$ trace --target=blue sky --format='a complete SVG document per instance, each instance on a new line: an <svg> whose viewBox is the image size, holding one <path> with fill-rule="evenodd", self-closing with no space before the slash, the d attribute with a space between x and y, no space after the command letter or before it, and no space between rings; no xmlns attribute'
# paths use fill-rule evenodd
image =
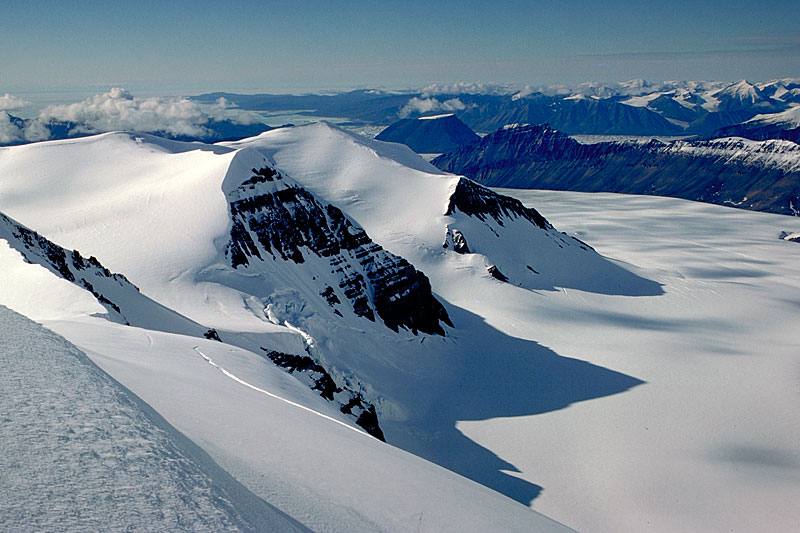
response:
<svg viewBox="0 0 800 533"><path fill-rule="evenodd" d="M618 81L641 77L655 82L667 79L759 80L800 76L800 2L718 1L639 2L623 0L602 2L548 1L405 1L359 2L203 1L29 1L4 3L0 20L0 93L99 90L118 85L139 93L190 94L211 90L294 92L372 86L407 88L436 83L471 81L532 84Z"/></svg>

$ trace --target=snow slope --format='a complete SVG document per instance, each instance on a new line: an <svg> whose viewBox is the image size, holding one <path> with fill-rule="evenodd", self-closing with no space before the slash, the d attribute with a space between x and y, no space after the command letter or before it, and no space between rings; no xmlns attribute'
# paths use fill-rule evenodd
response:
<svg viewBox="0 0 800 533"><path fill-rule="evenodd" d="M800 106L794 106L782 112L770 114L757 115L743 124L747 125L758 126L775 124L783 126L787 129L792 128L800 127Z"/></svg>
<svg viewBox="0 0 800 533"><path fill-rule="evenodd" d="M781 231L797 232L800 223L792 217L758 213L674 199L613 194L510 190L501 190L535 206L556 225L581 237L602 252L637 265L664 286L665 294L657 297L625 298L568 290L529 300L528 312L536 324L513 328L521 335L530 335L561 354L572 354L602 366L614 368L646 382L626 393L537 416L458 423L459 430L517 466L523 476L547 487L533 506L577 529L591 531L788 531L800 528L800 452L800 416L796 410L800 343L792 325L800 310L800 252L796 244L779 239Z"/></svg>
<svg viewBox="0 0 800 533"><path fill-rule="evenodd" d="M0 363L4 370L0 375L0 397L2 428L0 432L0 469L4 477L0 489L0 528L7 530L90 530L157 529L177 531L304 530L299 524L251 494L216 465L211 459L139 400L104 373L70 343L28 319L0 305Z"/></svg>
<svg viewBox="0 0 800 533"><path fill-rule="evenodd" d="M431 401L443 392L431 385L454 379L444 371L453 365L457 350L451 347L441 358L420 344L429 337L346 314L338 317L328 308L325 317L314 301L321 296L303 287L310 280L297 276L294 295L271 287L265 294L249 292L264 273L239 272L229 264L225 252L230 237L229 194L250 175L251 163L267 164L267 160L255 151L166 142L152 137L118 133L84 139L29 145L0 151L0 210L57 246L94 256L112 272L123 272L148 300L168 308L175 314L156 331L116 323L94 295L40 264L26 262L16 235L5 234L1 258L5 275L0 281L0 301L57 331L79 347L114 378L134 392L252 492L314 530L427 530L458 529L559 530L564 528L504 496L367 436L336 406L272 364L260 349L310 355L327 364L336 379L381 401L384 385L388 396L380 411L400 419L432 407ZM403 371L412 375L424 369L424 357L438 370L429 381L411 385L407 377L389 383L371 380L397 374L399 355L411 352L422 365ZM414 417L427 434L442 424L460 441L450 412L440 423ZM267 258L263 264L299 274L290 261ZM225 344L197 335L211 326L217 329ZM487 474L498 476L493 456L478 448L488 459ZM408 158L409 152L387 145L386 153ZM178 329L178 325L199 326L196 332ZM415 405L403 403L423 391ZM450 343L440 336L436 347ZM435 238L441 245L443 226ZM390 167L406 168L389 160Z"/></svg>
<svg viewBox="0 0 800 533"><path fill-rule="evenodd" d="M160 331L116 324L92 294L21 257L19 247L1 246L0 302L44 323L73 342L107 372L145 401L249 490L312 529L534 530L559 527L516 502L532 505L574 528L593 531L662 530L794 529L797 525L798 476L796 394L797 340L790 326L800 295L796 245L778 237L800 231L795 219L661 198L569 193L513 192L546 216L431 166L403 146L359 138L323 123L271 131L252 139L211 147L119 134L0 150L0 211L59 245L97 258L107 269L124 274L145 296L203 329L215 327L224 344L173 328L169 320ZM320 227L343 219L349 235L367 239L424 273L452 323L429 335L360 316L344 306L330 306L316 284L331 282L328 257L314 252L312 239L297 247L303 263L260 248L245 268L232 265L227 250L232 237L231 199L262 205L275 193L299 198L283 225L318 206L333 205L344 217L319 216ZM339 408L272 364L262 349L309 356L376 407L386 440L403 451L363 434ZM283 185L257 178L279 171ZM473 479L477 485L407 452Z"/></svg>

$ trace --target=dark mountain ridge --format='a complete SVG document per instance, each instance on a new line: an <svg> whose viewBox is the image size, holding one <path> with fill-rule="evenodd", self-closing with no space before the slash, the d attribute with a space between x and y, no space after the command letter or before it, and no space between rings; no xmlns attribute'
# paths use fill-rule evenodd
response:
<svg viewBox="0 0 800 533"><path fill-rule="evenodd" d="M453 114L431 117L422 117L414 119L403 119L392 124L376 136L377 140L402 143L408 146L417 153L442 153L450 151L462 145L479 140L479 136Z"/></svg>
<svg viewBox="0 0 800 533"><path fill-rule="evenodd" d="M487 186L661 195L785 214L797 214L800 191L800 146L787 141L769 141L758 143L733 138L701 141L664 143L654 140L647 143L613 142L584 145L547 125L504 128L476 142L434 159L432 163L442 170L464 175Z"/></svg>

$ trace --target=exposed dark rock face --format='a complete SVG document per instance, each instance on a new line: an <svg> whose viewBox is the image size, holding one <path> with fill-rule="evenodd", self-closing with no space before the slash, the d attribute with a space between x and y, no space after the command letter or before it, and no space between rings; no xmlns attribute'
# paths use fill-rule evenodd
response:
<svg viewBox="0 0 800 533"><path fill-rule="evenodd" d="M211 328L206 331L203 335L206 339L213 340L220 342L222 342L222 341L218 333L215 329Z"/></svg>
<svg viewBox="0 0 800 533"><path fill-rule="evenodd" d="M456 253L465 254L470 253L469 247L463 234L458 230L453 230L453 234L454 250Z"/></svg>
<svg viewBox="0 0 800 533"><path fill-rule="evenodd" d="M388 252L371 240L364 230L356 226L335 206L321 204L308 190L284 183L280 174L271 169L254 170L255 174L230 194L231 236L226 252L234 268L248 266L253 258L263 260L270 255L272 259L302 264L309 254L328 260L332 273L356 315L375 322L377 316L391 329L407 328L414 332L444 335L442 324L452 326L446 311L440 302L433 297L429 280L404 259ZM337 298L331 286L331 294L322 294L329 305L335 305ZM268 187L256 187L262 177L271 182Z"/></svg>
<svg viewBox="0 0 800 533"><path fill-rule="evenodd" d="M663 143L654 140L644 144L615 142L584 145L545 125L501 129L480 141L436 158L433 162L439 169L465 175L487 186L661 195L785 214L795 214L796 204L794 200L800 193L800 146L786 141L769 141L758 146L734 139Z"/></svg>
<svg viewBox="0 0 800 533"><path fill-rule="evenodd" d="M338 297L335 293L334 289L329 286L319 294L324 297L328 303L332 307L341 303L340 299Z"/></svg>
<svg viewBox="0 0 800 533"><path fill-rule="evenodd" d="M522 217L538 227L545 230L553 228L545 218L534 209L526 207L517 199L498 194L469 180L462 178L457 184L456 188L451 196L445 215L451 215L458 211L485 221L487 217L494 219L500 226L504 226L503 219L507 217L513 218Z"/></svg>
<svg viewBox="0 0 800 533"><path fill-rule="evenodd" d="M454 115L449 115L433 118L403 119L390 125L376 136L376 140L402 143L408 146L417 153L441 153L450 151L464 144L476 141L480 138L465 124Z"/></svg>
<svg viewBox="0 0 800 533"><path fill-rule="evenodd" d="M11 246L21 253L27 262L40 265L66 280L88 291L109 311L119 316L125 324L129 324L119 306L104 295L96 287L111 284L129 288L138 293L139 289L127 280L124 275L112 273L100 264L95 257L84 258L77 250L69 251L56 244L34 231L0 213L0 238L6 238Z"/></svg>
<svg viewBox="0 0 800 533"><path fill-rule="evenodd" d="M800 233L790 233L783 231L780 235L780 239L790 242L800 243Z"/></svg>
<svg viewBox="0 0 800 533"><path fill-rule="evenodd" d="M446 228L445 240L442 247L446 249L451 249L457 253L462 254L468 254L470 251L465 237L462 232L457 229L451 229L449 225Z"/></svg>
<svg viewBox="0 0 800 533"><path fill-rule="evenodd" d="M710 138L727 137L735 136L755 140L759 140L778 139L791 141L800 145L800 127L791 127L791 125L783 123L770 124L757 122L755 123L747 123L737 124L719 129L709 136Z"/></svg>
<svg viewBox="0 0 800 533"><path fill-rule="evenodd" d="M365 401L361 392L356 392L344 386L339 386L327 370L308 356L293 355L261 348L272 362L289 373L294 374L303 381L308 381L311 389L317 391L321 397L331 402L339 403L341 412L353 418L357 424L369 434L378 439L385 442L385 437L379 425L378 419L374 405Z"/></svg>
<svg viewBox="0 0 800 533"><path fill-rule="evenodd" d="M487 268L488 273L493 277L498 280L502 282L508 282L508 279L496 266L492 265Z"/></svg>

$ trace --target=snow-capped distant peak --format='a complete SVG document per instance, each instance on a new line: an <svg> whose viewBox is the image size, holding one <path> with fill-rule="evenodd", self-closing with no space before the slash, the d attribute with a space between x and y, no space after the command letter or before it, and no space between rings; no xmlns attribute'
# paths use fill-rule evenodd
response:
<svg viewBox="0 0 800 533"><path fill-rule="evenodd" d="M763 99L762 94L756 86L744 79L743 79L738 82L732 84L718 91L715 95L717 97L723 97L734 98L744 102L754 103Z"/></svg>
<svg viewBox="0 0 800 533"><path fill-rule="evenodd" d="M441 114L433 116L428 116L418 117L418 120L429 120L440 119L448 117L454 116L454 113L448 113L446 114Z"/></svg>
<svg viewBox="0 0 800 533"><path fill-rule="evenodd" d="M621 82L620 85L624 87L635 88L640 88L649 87L653 84L641 78L636 78L625 82Z"/></svg>

